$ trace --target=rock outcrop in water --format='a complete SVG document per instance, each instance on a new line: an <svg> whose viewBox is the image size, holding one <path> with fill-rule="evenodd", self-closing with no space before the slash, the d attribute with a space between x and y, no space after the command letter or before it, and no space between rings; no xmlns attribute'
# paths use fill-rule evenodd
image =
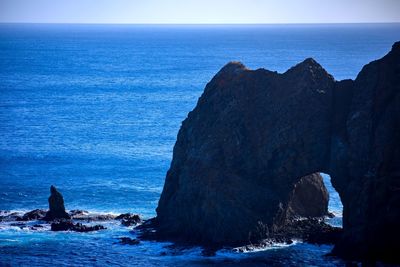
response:
<svg viewBox="0 0 400 267"><path fill-rule="evenodd" d="M22 217L17 218L17 221L24 221L39 220L43 220L47 213L45 210L38 209L34 209L36 210L33 210L24 214Z"/></svg>
<svg viewBox="0 0 400 267"><path fill-rule="evenodd" d="M49 198L48 197L49 206L49 210L46 215L44 219L44 220L49 221L51 221L57 219L68 219L72 218L70 216L65 210L63 197L60 192L58 192L56 188L52 185L50 188L50 192L51 194Z"/></svg>
<svg viewBox="0 0 400 267"><path fill-rule="evenodd" d="M386 56L365 66L355 80L336 81L314 59L307 59L282 74L262 69L253 71L236 62L227 64L207 85L195 108L183 122L173 152L173 158L159 203L155 222L158 236L167 238L176 237L204 244L232 244L246 242L254 237L265 237L283 230L290 224L289 215L293 209L293 192L301 177L317 172L329 173L343 204L343 235L335 245L334 253L347 258L381 260L400 262L398 251L400 211L400 43L396 43Z"/></svg>
<svg viewBox="0 0 400 267"><path fill-rule="evenodd" d="M142 221L139 215L135 214L128 213L122 214L121 214L114 219L121 220L121 224L125 226L134 226L138 224Z"/></svg>
<svg viewBox="0 0 400 267"><path fill-rule="evenodd" d="M102 230L106 229L104 226L100 225L87 226L80 223L74 223L70 220L59 220L61 221L56 221L51 223L51 231L66 231L85 232L89 232Z"/></svg>

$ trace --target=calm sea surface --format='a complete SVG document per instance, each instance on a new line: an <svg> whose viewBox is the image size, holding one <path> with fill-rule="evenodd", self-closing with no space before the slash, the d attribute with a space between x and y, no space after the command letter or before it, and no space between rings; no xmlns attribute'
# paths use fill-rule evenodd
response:
<svg viewBox="0 0 400 267"><path fill-rule="evenodd" d="M230 61L242 61L249 69L264 68L281 72L308 57L313 57L337 79L355 78L363 65L386 54L394 42L400 40L400 24L360 25L198 26L58 25L0 25L0 210L13 210L22 211L46 207L50 184L56 185L63 194L67 209L82 209L98 212L130 212L139 213L146 218L153 217L172 155L172 150L181 122L194 107L206 84L223 65ZM40 232L25 230L2 223L0 227L0 266L105 265L137 265L200 266L217 264L255 266L261 265L340 266L345 263L337 259L324 257L332 246L316 246L300 243L249 253L218 252L216 257L202 257L199 248L181 250L168 248L168 243L143 242L137 246L127 246L116 244L118 236L135 236L117 223L107 223L109 230L91 234ZM326 184L331 194L330 208L337 216L331 223L341 224L341 202L330 184L329 176L325 175Z"/></svg>

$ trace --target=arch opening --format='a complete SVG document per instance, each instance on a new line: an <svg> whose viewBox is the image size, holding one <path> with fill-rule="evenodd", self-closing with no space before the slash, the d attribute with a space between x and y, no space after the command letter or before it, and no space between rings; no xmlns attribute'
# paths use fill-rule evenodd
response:
<svg viewBox="0 0 400 267"><path fill-rule="evenodd" d="M293 189L289 189L289 197L286 205L286 216L282 219L290 221L297 218L325 218L325 223L335 227L343 228L343 205L339 193L333 185L329 174L324 172L313 172L294 180Z"/></svg>
<svg viewBox="0 0 400 267"><path fill-rule="evenodd" d="M343 205L341 200L339 194L333 186L331 181L331 177L329 174L320 172L321 177L322 176L324 184L329 194L328 208L328 212L334 215L327 219L326 222L336 227L343 227Z"/></svg>

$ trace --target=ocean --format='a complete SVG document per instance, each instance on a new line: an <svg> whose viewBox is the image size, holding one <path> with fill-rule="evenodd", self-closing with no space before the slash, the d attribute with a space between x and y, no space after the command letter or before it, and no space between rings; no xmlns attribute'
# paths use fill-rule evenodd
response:
<svg viewBox="0 0 400 267"><path fill-rule="evenodd" d="M137 213L146 218L154 217L157 204L172 156L172 151L181 122L194 107L206 84L220 68L230 61L241 61L250 69L262 68L283 72L308 57L314 57L336 80L355 78L362 66L386 54L394 42L400 40L400 24L262 25L86 25L64 24L0 24L0 210L27 211L38 208L46 208L50 185L55 185L63 194L67 210L80 209L101 213ZM206 265L249 266L269 265L284 266L343 266L346 262L326 255L333 246L318 246L296 242L291 245L277 244L271 248L245 253L233 252L227 249L220 251L213 257L202 257L200 248L175 248L170 243L143 241L137 246L119 245L117 238L123 236L135 237L135 233L116 222L106 222L107 230L90 233L51 232L47 230L32 231L0 222L0 266L136 266L202 266ZM328 175L323 176L331 196L329 208L336 216L330 223L341 225L342 207L339 197L332 186Z"/></svg>

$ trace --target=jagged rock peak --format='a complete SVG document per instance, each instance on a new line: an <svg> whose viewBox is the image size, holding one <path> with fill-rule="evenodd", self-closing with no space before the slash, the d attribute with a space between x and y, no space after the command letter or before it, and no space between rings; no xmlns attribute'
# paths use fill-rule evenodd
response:
<svg viewBox="0 0 400 267"><path fill-rule="evenodd" d="M289 69L283 74L311 74L314 76L320 75L329 77L330 79L334 79L333 78L317 61L312 58L307 58L307 59Z"/></svg>

